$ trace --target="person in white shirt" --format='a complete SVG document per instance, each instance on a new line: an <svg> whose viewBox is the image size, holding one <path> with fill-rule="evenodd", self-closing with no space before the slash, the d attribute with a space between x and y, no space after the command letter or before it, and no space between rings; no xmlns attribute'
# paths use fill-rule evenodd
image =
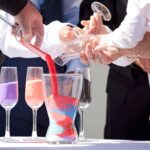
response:
<svg viewBox="0 0 150 150"><path fill-rule="evenodd" d="M150 140L150 123L149 119L150 113L150 93L147 73L150 72L150 60L138 58L132 64L126 57L122 57L121 50L119 52L106 51L102 51L102 49L96 53L93 51L91 43L88 43L86 51L81 52L83 62L88 64L92 62L97 62L97 57L99 58L98 63L102 64L101 57L106 63L111 59L109 66L109 71L107 79L106 94L107 94L106 123L104 129L104 139L117 139L140 140ZM112 20L109 22L104 22L105 26L106 25L112 30L116 29L120 24L123 20L126 14L126 8L127 0L116 0L114 1L110 0L106 1L98 0L102 3L108 7L112 14ZM95 20L92 16L94 23L90 23L89 29L89 33L100 34L107 34L108 30L104 33L102 21L96 22L100 19L96 18ZM92 15L92 10L90 13L90 8L93 1L89 0L83 0L82 8L80 9L82 14L81 19L86 20ZM144 41L139 42L141 50L148 51L150 50L149 43L150 39L149 37L150 33L146 33L144 37ZM101 84L101 79L98 80L99 84ZM118 62L113 63L116 58ZM142 43L146 41L143 45Z"/></svg>
<svg viewBox="0 0 150 150"><path fill-rule="evenodd" d="M108 34L100 35L100 40L97 44L93 49L95 51L105 50L112 51L127 50L123 53L121 54L128 55L137 55L140 57L148 58L150 53L143 51L145 52L143 52L137 48L135 49L131 49L129 48L133 48L141 41L142 41L146 32L150 32L150 0L129 0L127 7L127 14L119 27L112 32ZM131 54L130 52L131 50Z"/></svg>

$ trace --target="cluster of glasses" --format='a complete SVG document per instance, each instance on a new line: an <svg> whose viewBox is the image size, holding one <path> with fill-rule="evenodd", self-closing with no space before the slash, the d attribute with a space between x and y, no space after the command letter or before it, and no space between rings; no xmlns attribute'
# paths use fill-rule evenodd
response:
<svg viewBox="0 0 150 150"><path fill-rule="evenodd" d="M26 80L25 95L25 99L28 106L32 109L33 113L33 125L32 136L29 138L19 139L24 141L25 142L44 142L44 139L38 137L37 134L37 111L42 105L44 103L44 99L47 99L48 95L49 97L51 93L50 86L51 88L50 81L50 75L48 74L44 74L43 72L43 68L41 67L28 67L27 70ZM84 140L83 119L83 111L88 107L90 102L91 102L91 91L90 89L91 85L91 81L90 72L89 68L81 69L79 69L79 68L75 70L75 74L58 74L56 78L60 78L61 82L59 80L59 87L60 95L74 97L78 100L80 98L78 107L81 114L81 123L79 136L79 140ZM1 70L0 87L0 91L1 95L0 98L0 102L1 106L5 109L6 113L6 127L5 136L3 139L4 142L17 142L17 139L14 138L10 136L10 112L12 108L14 108L18 101L18 81L17 68L15 67L2 67ZM42 84L43 80L45 84L43 85L45 86L44 90ZM83 77L83 81L82 83L82 78L80 77ZM73 84L72 80L73 78L74 82ZM49 113L49 110L46 111ZM82 74L82 76L79 75ZM74 117L73 120L75 119Z"/></svg>

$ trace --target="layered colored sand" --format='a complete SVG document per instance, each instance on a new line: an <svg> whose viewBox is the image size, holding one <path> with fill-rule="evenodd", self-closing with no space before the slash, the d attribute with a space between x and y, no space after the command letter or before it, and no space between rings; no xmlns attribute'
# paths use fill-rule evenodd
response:
<svg viewBox="0 0 150 150"><path fill-rule="evenodd" d="M26 83L26 85L25 98L28 105L32 107L35 106L35 107L39 107L43 104L44 100L43 93L42 84L42 80L28 80Z"/></svg>
<svg viewBox="0 0 150 150"><path fill-rule="evenodd" d="M62 96L55 96L51 95L47 100L46 104L47 106L48 115L50 120L50 126L47 133L47 139L50 141L54 141L59 139L60 141L62 140L73 141L77 138L77 134L75 129L74 126L74 121L77 111L78 100L74 98L70 97Z"/></svg>

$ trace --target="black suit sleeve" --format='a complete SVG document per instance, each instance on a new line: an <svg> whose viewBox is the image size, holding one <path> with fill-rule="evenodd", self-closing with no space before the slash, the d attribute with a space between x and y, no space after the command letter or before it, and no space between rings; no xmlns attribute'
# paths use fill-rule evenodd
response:
<svg viewBox="0 0 150 150"><path fill-rule="evenodd" d="M24 7L27 3L29 1L27 0L0 0L0 9L1 9L9 13L14 16L18 14Z"/></svg>

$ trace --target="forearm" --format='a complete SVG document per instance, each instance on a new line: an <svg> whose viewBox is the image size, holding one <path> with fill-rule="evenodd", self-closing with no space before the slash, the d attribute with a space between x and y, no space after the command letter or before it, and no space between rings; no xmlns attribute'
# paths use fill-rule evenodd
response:
<svg viewBox="0 0 150 150"><path fill-rule="evenodd" d="M142 58L146 58L150 59L150 43L149 45L150 41L150 32L147 32L144 36L143 40L140 42L139 42L137 46L131 49L119 49L120 52L121 50L123 54L126 55L130 56L134 55Z"/></svg>
<svg viewBox="0 0 150 150"><path fill-rule="evenodd" d="M18 14L25 6L27 4L28 0L0 0L0 9L1 9L9 13L14 16Z"/></svg>

